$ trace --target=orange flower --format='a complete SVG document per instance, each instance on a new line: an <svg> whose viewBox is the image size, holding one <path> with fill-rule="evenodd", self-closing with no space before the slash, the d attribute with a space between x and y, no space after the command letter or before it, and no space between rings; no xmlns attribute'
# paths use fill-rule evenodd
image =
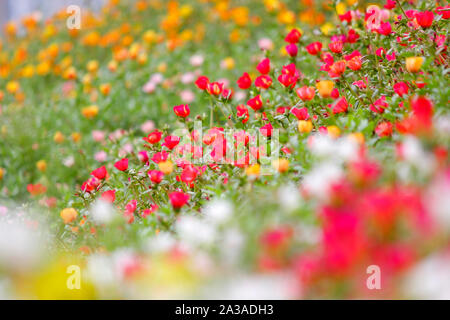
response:
<svg viewBox="0 0 450 320"><path fill-rule="evenodd" d="M91 119L97 116L99 111L99 110L98 106L94 105L90 106L89 106L82 109L82 114L85 118L90 119Z"/></svg>
<svg viewBox="0 0 450 320"><path fill-rule="evenodd" d="M313 125L311 121L309 120L299 120L298 123L298 129L300 133L308 133L312 131L313 127Z"/></svg>
<svg viewBox="0 0 450 320"><path fill-rule="evenodd" d="M74 208L64 208L60 213L60 215L66 225L67 224L73 222L77 217L78 213L77 212Z"/></svg>
<svg viewBox="0 0 450 320"><path fill-rule="evenodd" d="M323 80L316 83L316 87L318 90L321 97L325 98L329 98L334 87L334 82L330 80Z"/></svg>
<svg viewBox="0 0 450 320"><path fill-rule="evenodd" d="M424 60L424 58L422 57L407 57L405 63L406 61L406 69L410 72L414 73L418 72L423 64Z"/></svg>

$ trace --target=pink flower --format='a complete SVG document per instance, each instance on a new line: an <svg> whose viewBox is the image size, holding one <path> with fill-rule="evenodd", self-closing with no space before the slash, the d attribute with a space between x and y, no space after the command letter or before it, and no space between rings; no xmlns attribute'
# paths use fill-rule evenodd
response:
<svg viewBox="0 0 450 320"><path fill-rule="evenodd" d="M105 138L105 133L102 131L98 130L94 130L93 132L92 130L92 136L94 140L94 141L98 142L102 142Z"/></svg>
<svg viewBox="0 0 450 320"><path fill-rule="evenodd" d="M99 162L105 162L107 159L107 153L104 151L100 151L98 152L94 155L94 159Z"/></svg>

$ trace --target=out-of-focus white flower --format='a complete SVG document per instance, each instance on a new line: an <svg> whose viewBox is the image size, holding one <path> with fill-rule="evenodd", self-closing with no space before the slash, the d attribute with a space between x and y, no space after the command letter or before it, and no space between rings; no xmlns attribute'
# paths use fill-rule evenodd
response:
<svg viewBox="0 0 450 320"><path fill-rule="evenodd" d="M63 165L67 167L72 167L75 162L73 155L68 157L63 160Z"/></svg>
<svg viewBox="0 0 450 320"><path fill-rule="evenodd" d="M90 212L94 221L99 224L106 224L112 221L115 215L115 211L113 206L108 202L98 199L92 206Z"/></svg>
<svg viewBox="0 0 450 320"><path fill-rule="evenodd" d="M204 57L202 55L198 54L194 55L190 58L190 64L195 67L201 66L202 65L204 61Z"/></svg>
<svg viewBox="0 0 450 320"><path fill-rule="evenodd" d="M280 206L289 212L294 210L298 208L300 206L301 200L298 188L291 184L287 184L287 185L280 187L277 192L278 199Z"/></svg>
<svg viewBox="0 0 450 320"><path fill-rule="evenodd" d="M441 299L450 300L450 253L447 252L443 254L436 254L426 259L413 268L406 278L404 289L405 295L417 299Z"/></svg>
<svg viewBox="0 0 450 320"><path fill-rule="evenodd" d="M175 246L176 242L175 238L170 234L166 232L160 232L159 234L152 237L148 240L146 247L147 251L155 253L166 252L173 248Z"/></svg>
<svg viewBox="0 0 450 320"><path fill-rule="evenodd" d="M442 133L447 135L450 134L450 117L448 116L438 116L434 121L436 130Z"/></svg>
<svg viewBox="0 0 450 320"><path fill-rule="evenodd" d="M450 230L450 171L440 176L435 179L428 190L425 197L424 196L425 204L430 212L435 218L440 226L446 229L446 231Z"/></svg>
<svg viewBox="0 0 450 320"><path fill-rule="evenodd" d="M204 209L204 214L206 219L211 222L215 224L219 224L225 222L231 215L233 211L232 205L229 201L222 199L215 199L207 204Z"/></svg>
<svg viewBox="0 0 450 320"><path fill-rule="evenodd" d="M23 222L14 220L9 220L7 221L0 221L0 266L13 269L20 270L31 268L38 262L44 252L42 239L36 230L26 226Z"/></svg>
<svg viewBox="0 0 450 320"><path fill-rule="evenodd" d="M318 157L327 158L332 158L336 160L344 161L355 160L358 155L358 146L357 142L352 139L348 137L344 137L337 139L333 139L327 135L317 134L312 137L309 147L312 153Z"/></svg>
<svg viewBox="0 0 450 320"><path fill-rule="evenodd" d="M270 300L289 299L293 297L294 287L293 289L292 274L291 276L284 274L273 274L269 275L256 276L254 275L238 275L233 277L233 279L226 279L226 283L213 289L209 294L215 298L235 300L236 299L248 300L252 299L259 300Z"/></svg>
<svg viewBox="0 0 450 320"><path fill-rule="evenodd" d="M312 194L320 199L325 200L328 196L331 185L341 179L343 175L343 171L340 165L332 162L326 162L318 165L305 175L302 186L307 192Z"/></svg>
<svg viewBox="0 0 450 320"><path fill-rule="evenodd" d="M216 232L215 228L204 220L191 216L183 216L177 221L176 225L176 229L179 235L182 242L185 241L189 244L194 246L196 245L209 244L213 242L216 236Z"/></svg>
<svg viewBox="0 0 450 320"><path fill-rule="evenodd" d="M87 275L90 281L94 283L98 287L108 287L115 283L117 279L117 275L115 271L113 262L111 258L105 255L101 254L95 254L88 257L87 268Z"/></svg>
<svg viewBox="0 0 450 320"><path fill-rule="evenodd" d="M227 265L232 265L237 262L241 254L242 248L244 244L245 239L243 234L238 229L232 228L226 231L223 236L222 244L221 249L222 256L224 263L229 264Z"/></svg>
<svg viewBox="0 0 450 320"><path fill-rule="evenodd" d="M421 143L416 137L412 136L406 136L402 144L402 154L405 160L406 161L418 169L424 174L426 175L433 171L435 167L435 161L433 156L425 151L422 147Z"/></svg>
<svg viewBox="0 0 450 320"><path fill-rule="evenodd" d="M247 96L246 92L245 92L241 90L240 90L235 93L234 98L236 101L240 101L244 100Z"/></svg>

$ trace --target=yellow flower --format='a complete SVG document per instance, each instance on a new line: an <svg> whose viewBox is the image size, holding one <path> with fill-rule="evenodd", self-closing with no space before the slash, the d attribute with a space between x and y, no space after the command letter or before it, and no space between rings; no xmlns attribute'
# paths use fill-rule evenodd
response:
<svg viewBox="0 0 450 320"><path fill-rule="evenodd" d="M336 6L336 11L338 15L342 15L346 13L347 8L345 4L341 2L339 2Z"/></svg>
<svg viewBox="0 0 450 320"><path fill-rule="evenodd" d="M91 119L97 116L99 111L99 110L98 106L94 105L90 106L89 106L82 109L82 114L85 118L90 119Z"/></svg>
<svg viewBox="0 0 450 320"><path fill-rule="evenodd" d="M232 57L228 57L223 60L222 61L221 65L222 65L224 69L230 70L234 68L235 64L235 62L233 58Z"/></svg>
<svg viewBox="0 0 450 320"><path fill-rule="evenodd" d="M276 170L281 173L287 172L289 168L289 160L282 158L275 160L272 163L272 167Z"/></svg>
<svg viewBox="0 0 450 320"><path fill-rule="evenodd" d="M158 165L160 171L167 175L171 173L172 173L173 169L173 163L169 160L163 162L160 162Z"/></svg>
<svg viewBox="0 0 450 320"><path fill-rule="evenodd" d="M288 10L284 10L279 13L277 19L278 17L279 22L288 25L292 25L295 21L295 19L296 17L294 12Z"/></svg>
<svg viewBox="0 0 450 320"><path fill-rule="evenodd" d="M86 68L89 71L87 72L93 73L97 72L98 68L99 68L99 64L97 60L91 60L87 63Z"/></svg>
<svg viewBox="0 0 450 320"><path fill-rule="evenodd" d="M117 69L118 65L117 61L113 60L108 63L108 68L111 72L115 72Z"/></svg>
<svg viewBox="0 0 450 320"><path fill-rule="evenodd" d="M320 28L322 32L324 35L328 35L334 28L334 25L329 22L326 23Z"/></svg>
<svg viewBox="0 0 450 320"><path fill-rule="evenodd" d="M45 172L47 168L47 164L45 160L39 160L36 164L37 169L42 172Z"/></svg>
<svg viewBox="0 0 450 320"><path fill-rule="evenodd" d="M20 89L20 86L18 82L16 81L9 81L6 86L6 89L9 93L14 94Z"/></svg>
<svg viewBox="0 0 450 320"><path fill-rule="evenodd" d="M317 88L319 93L323 98L327 98L331 96L331 93L334 87L334 82L330 80L323 80L316 83L316 88Z"/></svg>
<svg viewBox="0 0 450 320"><path fill-rule="evenodd" d="M337 126L333 125L327 127L328 133L332 138L336 138L340 136L340 130Z"/></svg>
<svg viewBox="0 0 450 320"><path fill-rule="evenodd" d="M76 69L72 66L68 68L64 73L64 78L68 80L71 80L76 79L77 76Z"/></svg>
<svg viewBox="0 0 450 320"><path fill-rule="evenodd" d="M313 127L313 125L311 121L309 120L299 120L298 123L298 129L300 133L308 133L312 131Z"/></svg>
<svg viewBox="0 0 450 320"><path fill-rule="evenodd" d="M76 143L80 141L82 136L81 135L79 132L73 132L71 135L72 140Z"/></svg>
<svg viewBox="0 0 450 320"><path fill-rule="evenodd" d="M55 143L59 143L57 144L64 142L65 138L63 134L59 131L57 131L54 135L53 139Z"/></svg>
<svg viewBox="0 0 450 320"><path fill-rule="evenodd" d="M258 177L260 174L260 166L259 164L255 164L246 168L246 172L247 176L251 176Z"/></svg>
<svg viewBox="0 0 450 320"><path fill-rule="evenodd" d="M424 60L424 58L422 57L407 57L406 60L406 69L410 72L414 73L418 72L423 64Z"/></svg>
<svg viewBox="0 0 450 320"><path fill-rule="evenodd" d="M67 224L73 222L77 217L78 213L77 212L74 208L64 208L60 213L60 215L66 225Z"/></svg>

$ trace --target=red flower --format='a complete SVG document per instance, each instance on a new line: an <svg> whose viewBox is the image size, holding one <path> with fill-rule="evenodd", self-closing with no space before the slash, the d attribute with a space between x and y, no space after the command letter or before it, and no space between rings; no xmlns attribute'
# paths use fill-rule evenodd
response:
<svg viewBox="0 0 450 320"><path fill-rule="evenodd" d="M262 103L260 95L255 96L257 97L252 98L247 101L247 105L253 109L255 111L260 110L262 107Z"/></svg>
<svg viewBox="0 0 450 320"><path fill-rule="evenodd" d="M143 210L142 215L141 213L142 218L146 218L148 216L152 214L157 210L159 209L158 205L154 204L153 204L149 207L151 208L145 209Z"/></svg>
<svg viewBox="0 0 450 320"><path fill-rule="evenodd" d="M48 190L47 189L44 185L37 183L39 184L28 184L27 186L27 190L32 196L36 196L44 193Z"/></svg>
<svg viewBox="0 0 450 320"><path fill-rule="evenodd" d="M174 112L177 116L185 118L185 117L189 116L190 112L190 109L188 105L186 104L184 105L182 105L174 106L173 109Z"/></svg>
<svg viewBox="0 0 450 320"><path fill-rule="evenodd" d="M246 123L249 119L249 112L247 108L243 105L241 104L236 107L237 111L237 116L240 118L242 118L242 123Z"/></svg>
<svg viewBox="0 0 450 320"><path fill-rule="evenodd" d="M250 88L252 84L252 80L248 73L246 72L244 72L242 76L237 80L237 83L239 88L244 90Z"/></svg>
<svg viewBox="0 0 450 320"><path fill-rule="evenodd" d="M334 115L335 114L346 112L348 108L348 103L345 97L343 97L337 101L332 107L332 111Z"/></svg>
<svg viewBox="0 0 450 320"><path fill-rule="evenodd" d="M285 38L285 41L291 44L298 43L300 39L301 35L300 31L296 29L292 29Z"/></svg>
<svg viewBox="0 0 450 320"><path fill-rule="evenodd" d="M290 44L285 47L286 51L287 52L289 56L293 57L297 56L298 52L298 48L296 44Z"/></svg>
<svg viewBox="0 0 450 320"><path fill-rule="evenodd" d="M149 170L147 174L152 182L158 184L162 181L164 177L164 173L158 170Z"/></svg>
<svg viewBox="0 0 450 320"><path fill-rule="evenodd" d="M299 98L304 101L308 101L313 99L315 95L315 91L314 87L303 86L303 87L297 89L296 92Z"/></svg>
<svg viewBox="0 0 450 320"><path fill-rule="evenodd" d="M262 74L268 74L270 71L270 60L268 58L264 58L256 67L258 71Z"/></svg>
<svg viewBox="0 0 450 320"><path fill-rule="evenodd" d="M380 26L377 31L379 33L386 36L391 34L392 32L392 28L390 23L388 22L384 22L386 23L381 23Z"/></svg>
<svg viewBox="0 0 450 320"><path fill-rule="evenodd" d="M91 192L97 189L97 188L100 184L100 180L94 177L92 177L90 178L82 184L81 189L82 191L90 193Z"/></svg>
<svg viewBox="0 0 450 320"><path fill-rule="evenodd" d="M375 129L375 133L380 137L386 137L391 136L393 131L393 127L392 123L388 121L384 121L384 122L379 123Z"/></svg>
<svg viewBox="0 0 450 320"><path fill-rule="evenodd" d="M400 96L402 97L403 95L408 94L409 89L407 84L404 82L398 82L394 84L393 88L395 92L396 93Z"/></svg>
<svg viewBox="0 0 450 320"><path fill-rule="evenodd" d="M162 146L166 146L168 149L172 150L176 146L178 145L180 141L180 137L176 136L172 136L170 135L165 137L164 142L162 145Z"/></svg>
<svg viewBox="0 0 450 320"><path fill-rule="evenodd" d="M434 16L433 12L431 11L426 11L422 12L417 12L415 15L416 20L419 25L424 28L427 28L431 26L433 22Z"/></svg>
<svg viewBox="0 0 450 320"><path fill-rule="evenodd" d="M209 94L217 96L221 94L223 90L224 85L223 83L213 82L207 84L206 89Z"/></svg>
<svg viewBox="0 0 450 320"><path fill-rule="evenodd" d="M162 136L162 132L156 130L152 132L147 136L149 137L144 137L143 140L151 144L155 144L159 142L160 141Z"/></svg>
<svg viewBox="0 0 450 320"><path fill-rule="evenodd" d="M108 174L105 166L103 166L101 167L96 169L91 172L91 176L92 175L98 179L100 179L101 180L106 178L107 174Z"/></svg>
<svg viewBox="0 0 450 320"><path fill-rule="evenodd" d="M386 97L384 96L381 97L374 102L375 103L370 105L370 110L371 110L376 113L383 113L385 109L389 107L389 106L385 101Z"/></svg>
<svg viewBox="0 0 450 320"><path fill-rule="evenodd" d="M165 162L167 159L169 155L169 153L165 151L161 151L154 154L152 158L152 161L157 164L161 162Z"/></svg>
<svg viewBox="0 0 450 320"><path fill-rule="evenodd" d="M272 83L272 80L270 76L266 75L261 75L255 79L255 86L261 88L266 89L270 87Z"/></svg>
<svg viewBox="0 0 450 320"><path fill-rule="evenodd" d="M297 108L293 108L290 112L296 116L298 120L307 120L309 118L308 109L305 107L299 109Z"/></svg>
<svg viewBox="0 0 450 320"><path fill-rule="evenodd" d="M184 168L180 177L181 181L185 182L186 184L190 184L196 179L198 172L192 165L189 165Z"/></svg>
<svg viewBox="0 0 450 320"><path fill-rule="evenodd" d="M316 55L321 51L322 47L322 43L320 42L314 42L306 46L306 49L308 53L312 55Z"/></svg>
<svg viewBox="0 0 450 320"><path fill-rule="evenodd" d="M425 97L417 97L412 101L411 105L414 117L417 121L417 125L420 126L420 129L428 129L431 125L432 121L433 109L433 104L430 100Z"/></svg>
<svg viewBox="0 0 450 320"><path fill-rule="evenodd" d="M141 151L138 153L138 157L141 162L146 163L148 162L149 158L147 151L143 150L145 151Z"/></svg>
<svg viewBox="0 0 450 320"><path fill-rule="evenodd" d="M282 67L282 74L278 77L278 81L286 87L290 87L293 88L297 82L300 76L300 74L296 67L294 63Z"/></svg>
<svg viewBox="0 0 450 320"><path fill-rule="evenodd" d="M199 76L197 80L196 79L195 84L200 90L204 90L206 89L209 82L209 81L208 77L204 76Z"/></svg>
<svg viewBox="0 0 450 320"><path fill-rule="evenodd" d="M341 41L334 41L329 44L329 48L332 52L337 53L341 53L343 48L343 42Z"/></svg>
<svg viewBox="0 0 450 320"><path fill-rule="evenodd" d="M361 57L360 56L356 56L354 57L348 61L347 62L348 67L352 70L360 70L362 65Z"/></svg>
<svg viewBox="0 0 450 320"><path fill-rule="evenodd" d="M114 164L114 167L120 171L124 171L128 169L128 159L126 158L124 158L118 161Z"/></svg>
<svg viewBox="0 0 450 320"><path fill-rule="evenodd" d="M273 125L272 127L271 123L267 123L267 124L261 127L260 130L261 134L267 137L271 137L273 132Z"/></svg>
<svg viewBox="0 0 450 320"><path fill-rule="evenodd" d="M330 66L330 70L328 72L329 76L333 78L338 77L343 74L346 68L346 62L345 60L341 60L334 63Z"/></svg>
<svg viewBox="0 0 450 320"><path fill-rule="evenodd" d="M113 203L115 200L115 195L116 191L114 190L109 190L102 193L100 198L101 200L106 202Z"/></svg>
<svg viewBox="0 0 450 320"><path fill-rule="evenodd" d="M190 196L187 194L181 191L175 191L169 194L169 199L174 209L177 210L179 209L188 203Z"/></svg>
<svg viewBox="0 0 450 320"><path fill-rule="evenodd" d="M449 19L450 17L450 10L447 9L450 9L450 5L446 5L445 7L440 6L436 8L435 12L437 13L435 14L441 15L443 19ZM446 9L448 10L445 10Z"/></svg>

